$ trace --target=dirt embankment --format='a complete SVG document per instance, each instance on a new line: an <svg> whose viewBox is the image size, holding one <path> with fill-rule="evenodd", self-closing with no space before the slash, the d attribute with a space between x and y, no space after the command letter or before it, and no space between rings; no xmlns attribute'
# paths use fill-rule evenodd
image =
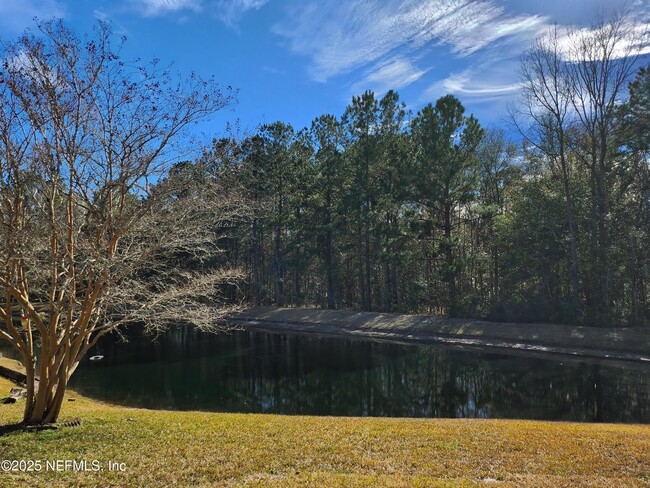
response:
<svg viewBox="0 0 650 488"><path fill-rule="evenodd" d="M510 323L416 315L406 315L364 312L352 312L297 308L256 307L245 311L232 318L231 322L236 325L275 332L288 332L311 333L330 336L379 340L403 343L433 344L438 343L458 346L525 351L536 353L549 353L606 359L650 362L650 328L595 328L543 323Z"/></svg>

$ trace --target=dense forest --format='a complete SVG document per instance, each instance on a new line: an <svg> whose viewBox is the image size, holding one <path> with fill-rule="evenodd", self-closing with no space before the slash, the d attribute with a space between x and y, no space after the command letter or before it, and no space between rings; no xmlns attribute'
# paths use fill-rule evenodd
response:
<svg viewBox="0 0 650 488"><path fill-rule="evenodd" d="M622 44L619 34L604 27L600 37L575 38L570 62L560 48L560 33L549 33L527 51L521 62L521 100L512 111L508 131L484 127L450 94L412 114L393 90L380 97L370 91L355 97L340 116L322 115L301 131L282 121L263 125L255 133L243 138L219 138L198 161L178 165L176 172L220 180L224 191L243 192L252 209L249 218L235 226L225 244L231 262L246 270L245 294L253 303L409 313L431 313L502 320L561 322L603 326L641 326L650 324L650 67L643 69L640 57L614 55Z"/></svg>

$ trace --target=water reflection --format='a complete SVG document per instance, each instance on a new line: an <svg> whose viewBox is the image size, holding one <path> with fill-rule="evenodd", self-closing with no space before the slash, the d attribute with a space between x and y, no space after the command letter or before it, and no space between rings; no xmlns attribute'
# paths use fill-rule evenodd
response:
<svg viewBox="0 0 650 488"><path fill-rule="evenodd" d="M134 335L127 344L106 341L92 354L103 354L106 358L99 364L87 362L80 367L71 382L71 387L94 397L127 405L170 409L359 416L455 417L515 418L646 423L650 422L650 367L642 365L560 361L462 351L426 346L414 346L246 331L213 337L178 328L153 342L150 338Z"/></svg>

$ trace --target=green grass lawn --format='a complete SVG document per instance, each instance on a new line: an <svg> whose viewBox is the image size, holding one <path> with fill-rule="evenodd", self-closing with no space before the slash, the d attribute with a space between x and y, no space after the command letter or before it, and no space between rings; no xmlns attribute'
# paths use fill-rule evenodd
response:
<svg viewBox="0 0 650 488"><path fill-rule="evenodd" d="M497 420L357 418L157 411L119 407L97 402L70 392L60 420L82 419L82 426L30 432L17 428L24 404L0 405L0 459L43 461L43 471L25 473L17 471L0 473L0 486L279 486L472 486L483 484L502 486L648 486L650 482L650 426ZM101 471L45 471L45 460L85 460L91 470L93 461L100 461ZM12 383L0 377L0 397L6 396ZM124 463L125 471L108 471L108 461Z"/></svg>

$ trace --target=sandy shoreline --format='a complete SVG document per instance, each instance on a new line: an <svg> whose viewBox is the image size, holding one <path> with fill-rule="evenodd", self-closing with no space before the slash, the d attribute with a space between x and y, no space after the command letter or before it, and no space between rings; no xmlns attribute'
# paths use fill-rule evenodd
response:
<svg viewBox="0 0 650 488"><path fill-rule="evenodd" d="M275 332L307 333L326 336L377 340L401 343L424 344L439 344L495 350L528 352L538 354L556 354L568 356L641 362L650 364L650 330L643 328L626 328L616 329L581 327L556 324L528 324L492 322L468 319L452 319L440 317L362 312L352 312L297 308L256 307L232 317L230 321L233 325Z"/></svg>

